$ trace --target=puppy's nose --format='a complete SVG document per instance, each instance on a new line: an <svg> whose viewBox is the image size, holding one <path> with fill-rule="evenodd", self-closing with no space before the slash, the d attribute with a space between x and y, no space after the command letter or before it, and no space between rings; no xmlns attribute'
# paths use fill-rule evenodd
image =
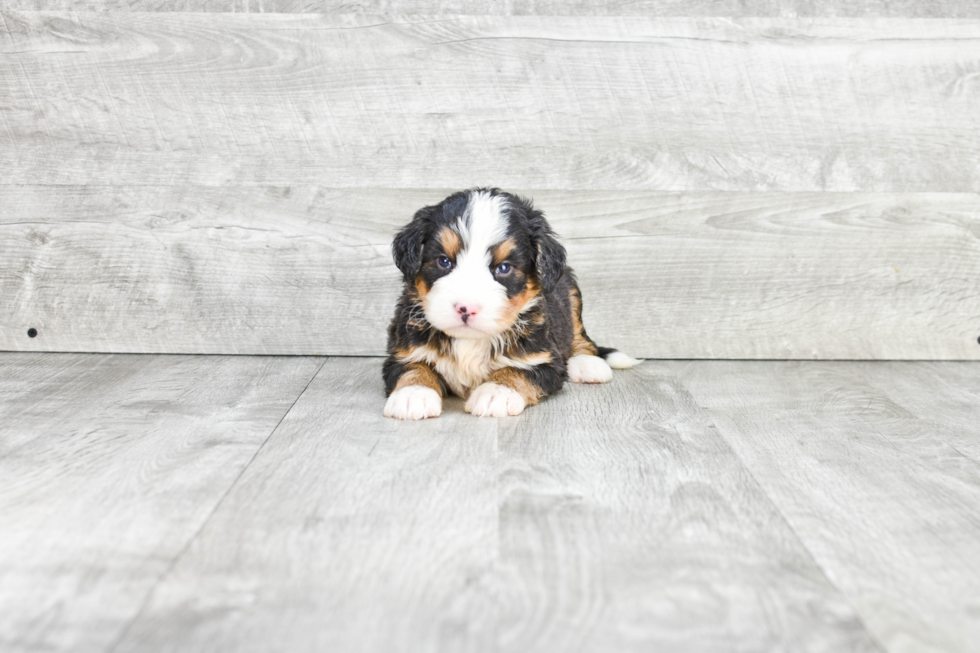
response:
<svg viewBox="0 0 980 653"><path fill-rule="evenodd" d="M480 310L479 305L472 303L458 303L453 306L457 312L461 317L465 325L469 318L475 316Z"/></svg>

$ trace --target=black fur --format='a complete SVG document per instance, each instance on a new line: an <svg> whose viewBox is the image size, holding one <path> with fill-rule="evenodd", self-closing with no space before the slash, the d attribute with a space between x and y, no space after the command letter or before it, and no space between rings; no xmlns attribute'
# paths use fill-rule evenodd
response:
<svg viewBox="0 0 980 653"><path fill-rule="evenodd" d="M422 259L423 247L432 222L432 213L435 207L425 207L417 212L411 222L400 230L394 239L392 245L392 251L394 262L402 273L405 281L410 281L418 274Z"/></svg>
<svg viewBox="0 0 980 653"><path fill-rule="evenodd" d="M528 230L531 244L536 254L535 264L538 278L543 290L547 293L553 290L566 269L566 250L558 241L553 231L541 211L534 209L531 201L521 199L523 218Z"/></svg>

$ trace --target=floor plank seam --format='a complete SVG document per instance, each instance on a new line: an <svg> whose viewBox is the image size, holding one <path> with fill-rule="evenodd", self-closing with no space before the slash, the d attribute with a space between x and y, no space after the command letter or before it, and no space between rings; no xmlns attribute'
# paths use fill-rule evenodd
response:
<svg viewBox="0 0 980 653"><path fill-rule="evenodd" d="M728 440L723 431L713 420L709 420L710 425L714 427L714 431L751 479L751 481L759 490L776 512L783 523L804 552L829 585L836 591L838 595L851 609L856 619L864 632L880 653L889 653L888 649L872 630L868 626L864 618L851 599L830 577L826 569L816 558L811 550L801 538L782 510L759 480ZM703 411L702 407L698 404L699 409Z"/></svg>
<svg viewBox="0 0 980 653"><path fill-rule="evenodd" d="M650 361L598 388L568 384L560 394L514 419L472 419L458 397L446 398L442 418L410 423L381 416L380 357L78 356L34 353L0 354L0 509L6 529L0 541L0 649L125 653L146 650L530 650L792 650L876 653L929 650L971 653L980 631L974 599L980 576L980 462L975 395L980 364Z"/></svg>
<svg viewBox="0 0 980 653"><path fill-rule="evenodd" d="M321 363L302 390L256 450L209 512L201 524L173 558L170 563L146 594L138 610L121 631L114 641L105 649L106 653L113 653L125 639L127 635L144 614L158 588L164 583L193 544L200 536L212 518L223 504L249 468L279 429L282 424L319 374L329 358L323 357Z"/></svg>

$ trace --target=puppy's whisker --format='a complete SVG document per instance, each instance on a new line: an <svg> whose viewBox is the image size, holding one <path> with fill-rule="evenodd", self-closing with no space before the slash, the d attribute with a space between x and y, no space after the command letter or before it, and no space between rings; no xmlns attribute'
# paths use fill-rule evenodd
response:
<svg viewBox="0 0 980 653"><path fill-rule="evenodd" d="M431 326L426 318L424 310L422 306L415 304L408 309L406 316L406 321L408 325L416 327L421 333L431 328Z"/></svg>

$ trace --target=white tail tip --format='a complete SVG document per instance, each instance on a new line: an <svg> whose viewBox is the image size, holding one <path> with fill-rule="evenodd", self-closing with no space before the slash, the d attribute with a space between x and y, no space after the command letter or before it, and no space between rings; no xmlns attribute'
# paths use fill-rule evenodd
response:
<svg viewBox="0 0 980 653"><path fill-rule="evenodd" d="M629 369L641 362L641 360L633 358L619 351L613 351L604 358L610 367L616 369Z"/></svg>

